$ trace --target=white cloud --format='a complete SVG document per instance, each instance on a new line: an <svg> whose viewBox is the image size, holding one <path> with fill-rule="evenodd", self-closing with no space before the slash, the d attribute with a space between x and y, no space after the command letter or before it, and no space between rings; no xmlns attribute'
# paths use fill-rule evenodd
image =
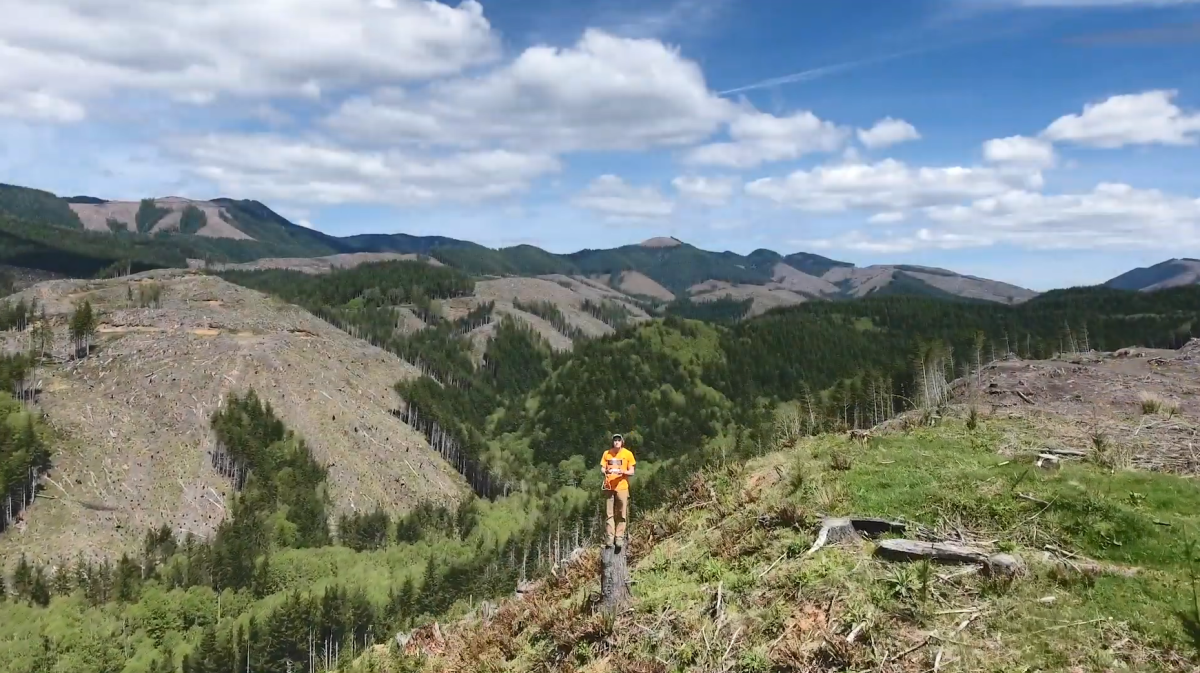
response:
<svg viewBox="0 0 1200 673"><path fill-rule="evenodd" d="M34 91L81 105L90 97L122 90L156 90L186 101L206 103L221 94L252 95L273 94L313 96L316 92L452 74L496 58L500 45L476 0L466 0L456 7L424 0L206 0L98 2L94 0L0 0L0 96L1 112L9 112Z"/></svg>
<svg viewBox="0 0 1200 673"><path fill-rule="evenodd" d="M1132 249L1163 250L1200 245L1200 200L1122 184L1102 183L1087 193L1049 195L1021 190L1014 190L962 204L932 206L921 210L922 226L898 231L892 230L868 235L860 231L852 231L838 237L806 241L811 247L890 253L908 252L923 249L955 249L1004 245L1041 250L1082 249L1128 250Z"/></svg>
<svg viewBox="0 0 1200 673"><path fill-rule="evenodd" d="M692 164L724 166L734 168L751 168L764 163L796 159L807 154L835 151L843 146L849 135L849 130L820 119L810 111L798 112L786 117L780 117L750 109L742 109L729 125L730 142L718 142L697 147L685 156L685 161Z"/></svg>
<svg viewBox="0 0 1200 673"><path fill-rule="evenodd" d="M7 94L0 92L0 117L12 117L21 120L39 122L68 123L81 121L86 115L85 109L79 104L42 91L18 91Z"/></svg>
<svg viewBox="0 0 1200 673"><path fill-rule="evenodd" d="M174 149L195 174L214 183L223 192L266 200L277 199L293 203L320 204L357 203L379 203L399 205L428 204L450 200L475 201L523 192L534 179L560 169L559 161L552 156L492 150L442 155L422 155L396 151L358 151L319 141L300 140L268 135L239 135L231 134L178 139L173 143Z"/></svg>
<svg viewBox="0 0 1200 673"><path fill-rule="evenodd" d="M637 187L630 185L617 175L605 174L596 178L582 192L572 199L573 205L607 215L614 219L638 220L662 218L671 215L674 209L674 203L665 197L655 188L651 186Z"/></svg>
<svg viewBox="0 0 1200 673"><path fill-rule="evenodd" d="M672 184L680 194L691 200L710 205L719 206L728 202L736 190L738 183L736 179L729 177L679 176L672 180Z"/></svg>
<svg viewBox="0 0 1200 673"><path fill-rule="evenodd" d="M875 224L883 224L901 222L907 219L907 213L900 211L885 211L875 214L868 218L868 222Z"/></svg>
<svg viewBox="0 0 1200 673"><path fill-rule="evenodd" d="M710 92L699 66L657 40L623 38L588 29L573 47L562 49L539 45L525 50L512 63L479 77L458 78L432 84L427 90L415 93L392 90L349 100L327 120L329 127L344 138L374 144L427 143L471 146L493 142L508 147L554 152L581 150L630 150L701 142L734 114L734 105Z"/></svg>
<svg viewBox="0 0 1200 673"><path fill-rule="evenodd" d="M1041 189L1042 175L1035 171L979 167L925 167L913 168L892 158L871 164L854 163L820 166L808 171L798 170L783 178L762 178L749 183L744 187L747 194L804 210L831 212L852 209L875 209L899 211L911 208L960 202L967 199L998 195L1015 188Z"/></svg>
<svg viewBox="0 0 1200 673"><path fill-rule="evenodd" d="M1056 165L1056 155L1053 145L1045 140L1020 135L989 140L984 143L983 150L985 160L991 163L1008 165L1027 166L1037 168L1046 168Z"/></svg>
<svg viewBox="0 0 1200 673"><path fill-rule="evenodd" d="M1200 243L1200 200L1170 195L1151 189L1137 189L1126 184L1103 183L1087 193L1049 195L1024 191L1014 191L962 205L929 208L926 213L930 221L958 230L985 231L995 239L1034 248L1082 248L1115 247L1162 248L1166 246L1194 246Z"/></svg>
<svg viewBox="0 0 1200 673"><path fill-rule="evenodd" d="M1099 103L1087 104L1081 114L1068 114L1056 120L1045 129L1042 137L1055 142L1066 142L1101 148L1118 148L1130 145L1162 144L1167 145L1193 145L1200 139L1200 113L1186 113L1172 102L1178 92L1173 90L1155 90L1137 94L1115 95Z"/></svg>
<svg viewBox="0 0 1200 673"><path fill-rule="evenodd" d="M903 120L888 117L879 121L870 129L858 129L857 135L860 142L869 149L885 148L897 144L920 139L921 135L914 126Z"/></svg>

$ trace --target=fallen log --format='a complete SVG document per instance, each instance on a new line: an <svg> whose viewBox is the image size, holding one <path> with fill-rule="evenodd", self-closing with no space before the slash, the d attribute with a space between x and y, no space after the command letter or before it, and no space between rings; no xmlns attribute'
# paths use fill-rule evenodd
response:
<svg viewBox="0 0 1200 673"><path fill-rule="evenodd" d="M943 542L929 542L901 539L881 540L876 549L876 554L886 559L896 561L911 561L928 560L940 563L956 563L980 565L987 574L1005 577L1014 577L1024 573L1025 569L1024 563L1015 556L1003 553L991 554L982 548L966 545Z"/></svg>
<svg viewBox="0 0 1200 673"><path fill-rule="evenodd" d="M903 539L881 540L876 549L876 554L890 560L904 561L929 560L944 562L986 564L989 557L987 552L979 548L944 542L936 543Z"/></svg>

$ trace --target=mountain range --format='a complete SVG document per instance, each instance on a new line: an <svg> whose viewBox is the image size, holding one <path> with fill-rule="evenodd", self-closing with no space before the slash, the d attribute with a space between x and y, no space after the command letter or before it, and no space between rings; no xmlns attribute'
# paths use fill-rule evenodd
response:
<svg viewBox="0 0 1200 673"><path fill-rule="evenodd" d="M555 254L527 244L497 249L450 237L400 234L367 234L337 237L295 224L258 201L221 198L204 201L173 197L116 202L90 196L63 197L41 190L0 183L0 263L73 275L94 275L115 264L137 269L186 266L189 259L219 262L240 262L279 257L316 257L362 252L424 255L471 273L498 276L562 275L591 278L630 295L656 301L729 299L753 302L754 312L815 299L852 299L870 295L902 293L1017 304L1038 294L1022 287L937 268L907 265L876 265L864 267L806 252L785 254L759 248L748 255L703 250L669 236L609 249L587 249L568 254ZM1200 282L1200 260L1182 259L1128 272L1105 284L1115 289L1146 290Z"/></svg>

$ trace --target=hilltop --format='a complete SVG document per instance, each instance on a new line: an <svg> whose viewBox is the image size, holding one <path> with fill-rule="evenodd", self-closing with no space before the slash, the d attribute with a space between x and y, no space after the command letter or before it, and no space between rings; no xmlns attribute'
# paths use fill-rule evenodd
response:
<svg viewBox="0 0 1200 673"><path fill-rule="evenodd" d="M1152 266L1134 269L1107 281L1105 286L1117 289L1144 291L1152 291L1184 285L1200 284L1200 260L1188 258L1168 260Z"/></svg>
<svg viewBox="0 0 1200 673"><path fill-rule="evenodd" d="M54 359L36 371L39 408L46 413L57 437L53 468L45 480L47 499L38 502L18 529L4 536L3 557L10 560L20 553L47 560L73 557L76 553L114 555L137 548L146 530L166 523L174 530L208 536L224 516L232 486L212 466L213 439L208 419L226 397L253 389L291 426L304 434L318 462L327 466L335 513L376 508L403 513L420 502L454 502L467 491L460 477L431 449L421 435L390 413L400 402L391 388L399 380L415 378L419 372L395 356L354 338L302 310L217 278L181 271L153 271L122 279L94 281L61 280L38 283L9 300L36 299L54 325ZM86 300L100 313L94 352L82 360L67 359L67 321L75 306ZM5 332L3 353L26 347L29 333ZM153 288L157 297L146 307L141 298Z"/></svg>

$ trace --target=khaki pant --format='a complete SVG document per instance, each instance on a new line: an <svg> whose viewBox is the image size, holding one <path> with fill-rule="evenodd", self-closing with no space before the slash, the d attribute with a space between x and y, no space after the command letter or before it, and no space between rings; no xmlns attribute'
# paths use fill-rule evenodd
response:
<svg viewBox="0 0 1200 673"><path fill-rule="evenodd" d="M605 491L606 497L606 532L608 541L613 543L614 537L624 539L628 514L629 490L620 490L618 491Z"/></svg>

